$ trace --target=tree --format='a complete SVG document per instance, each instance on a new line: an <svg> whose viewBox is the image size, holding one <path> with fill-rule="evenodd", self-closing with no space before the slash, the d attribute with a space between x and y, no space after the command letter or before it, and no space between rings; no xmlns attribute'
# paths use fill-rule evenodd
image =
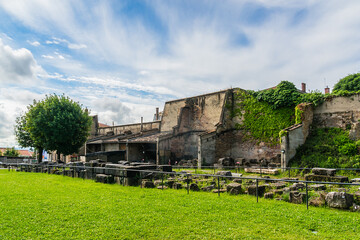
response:
<svg viewBox="0 0 360 240"><path fill-rule="evenodd" d="M15 148L13 147L11 148L7 148L4 153L4 156L11 157L15 157L19 156L20 152L19 154L19 151L15 150Z"/></svg>
<svg viewBox="0 0 360 240"><path fill-rule="evenodd" d="M40 101L34 101L33 104L28 106L28 111L25 115L18 118L15 127L15 133L20 145L24 147L29 147L29 145L38 149L39 153L45 150L49 152L56 151L58 155L62 154L66 155L78 152L79 148L83 145L89 136L92 120L89 116L87 110L83 109L81 105L67 97L55 95L51 95Z"/></svg>
<svg viewBox="0 0 360 240"><path fill-rule="evenodd" d="M339 80L334 86L333 92L337 92L343 90L352 92L359 91L360 91L360 73L355 73L357 74L351 74Z"/></svg>
<svg viewBox="0 0 360 240"><path fill-rule="evenodd" d="M0 156L2 156L2 151L0 151Z"/></svg>

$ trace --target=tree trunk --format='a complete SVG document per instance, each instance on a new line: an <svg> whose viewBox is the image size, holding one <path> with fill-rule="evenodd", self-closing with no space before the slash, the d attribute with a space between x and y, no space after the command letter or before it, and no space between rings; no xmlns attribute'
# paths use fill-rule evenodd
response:
<svg viewBox="0 0 360 240"><path fill-rule="evenodd" d="M38 159L38 163L41 163L42 161L43 152L43 148L38 148L38 157L37 155Z"/></svg>

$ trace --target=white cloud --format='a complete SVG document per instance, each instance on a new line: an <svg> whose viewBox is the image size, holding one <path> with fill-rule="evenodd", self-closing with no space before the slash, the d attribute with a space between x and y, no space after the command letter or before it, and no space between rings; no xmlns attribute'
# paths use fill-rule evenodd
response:
<svg viewBox="0 0 360 240"><path fill-rule="evenodd" d="M14 49L7 45L4 45L0 38L0 82L5 83L13 83L32 84L31 81L37 81L37 74L43 72L43 70L36 62L32 54L29 50L24 48L18 49Z"/></svg>
<svg viewBox="0 0 360 240"><path fill-rule="evenodd" d="M129 123L133 123L135 120L133 116L132 111L129 107L125 106L122 102L115 98L108 98L104 97L106 98L101 98L97 99L92 102L93 107L91 110L91 114L98 114L99 118L99 122L100 121L106 124L111 125L112 125L113 120L115 125Z"/></svg>
<svg viewBox="0 0 360 240"><path fill-rule="evenodd" d="M28 41L30 40L26 41L31 45L37 47L41 45L40 42L36 41Z"/></svg>
<svg viewBox="0 0 360 240"><path fill-rule="evenodd" d="M68 43L68 48L73 49L81 49L86 48L88 47L84 44L80 44Z"/></svg>
<svg viewBox="0 0 360 240"><path fill-rule="evenodd" d="M54 59L54 56L48 55L42 55L43 58L50 59Z"/></svg>

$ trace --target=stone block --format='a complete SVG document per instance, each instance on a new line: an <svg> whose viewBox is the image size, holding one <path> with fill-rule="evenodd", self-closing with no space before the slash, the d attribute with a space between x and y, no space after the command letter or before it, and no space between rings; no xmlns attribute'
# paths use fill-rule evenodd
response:
<svg viewBox="0 0 360 240"><path fill-rule="evenodd" d="M148 180L142 180L142 182L141 186L144 188L155 188L155 186L153 182Z"/></svg>
<svg viewBox="0 0 360 240"><path fill-rule="evenodd" d="M183 188L181 183L176 182L174 183L172 188L175 189L182 189Z"/></svg>
<svg viewBox="0 0 360 240"><path fill-rule="evenodd" d="M165 186L157 186L157 189L162 189L160 190L164 189L167 189L169 187Z"/></svg>
<svg viewBox="0 0 360 240"><path fill-rule="evenodd" d="M356 204L360 205L360 191L358 191L354 193L354 200L355 204Z"/></svg>
<svg viewBox="0 0 360 240"><path fill-rule="evenodd" d="M308 187L312 190L318 191L322 190L326 190L326 185L322 184L312 184L314 185L311 185Z"/></svg>
<svg viewBox="0 0 360 240"><path fill-rule="evenodd" d="M304 202L305 198L305 194L303 193L301 193L297 191L290 191L289 196L289 202L297 204L302 204Z"/></svg>
<svg viewBox="0 0 360 240"><path fill-rule="evenodd" d="M226 191L226 189L215 189L211 191L214 193L220 193L218 192L222 193L225 193Z"/></svg>
<svg viewBox="0 0 360 240"><path fill-rule="evenodd" d="M189 190L196 191L200 191L200 190L199 186L195 183L191 183L189 187L191 189Z"/></svg>
<svg viewBox="0 0 360 240"><path fill-rule="evenodd" d="M124 184L127 186L137 186L141 185L138 183L140 182L138 178L136 177L125 177L124 180Z"/></svg>
<svg viewBox="0 0 360 240"><path fill-rule="evenodd" d="M226 188L227 192L231 194L235 195L239 194L243 192L241 185L242 184L236 183L231 183L227 185Z"/></svg>
<svg viewBox="0 0 360 240"><path fill-rule="evenodd" d="M269 193L265 193L264 196L265 199L273 199L274 197L274 192L267 192Z"/></svg>
<svg viewBox="0 0 360 240"><path fill-rule="evenodd" d="M278 182L271 184L271 187L277 189L281 189L285 187L286 187L286 183Z"/></svg>
<svg viewBox="0 0 360 240"><path fill-rule="evenodd" d="M354 202L354 198L353 195L343 192L331 192L326 195L325 199L328 206L333 208L348 209L352 206Z"/></svg>
<svg viewBox="0 0 360 240"><path fill-rule="evenodd" d="M351 179L350 182L353 183L360 183L360 178L353 178L355 179Z"/></svg>
<svg viewBox="0 0 360 240"><path fill-rule="evenodd" d="M336 174L336 169L324 168L313 168L312 171L313 174L318 175L331 176L335 176Z"/></svg>
<svg viewBox="0 0 360 240"><path fill-rule="evenodd" d="M203 191L209 192L212 191L215 187L215 185L211 185L203 187L200 189Z"/></svg>
<svg viewBox="0 0 360 240"><path fill-rule="evenodd" d="M294 183L291 187L292 190L301 190L305 189L305 184L301 183Z"/></svg>
<svg viewBox="0 0 360 240"><path fill-rule="evenodd" d="M305 176L305 180L308 181L328 182L340 182L345 183L349 182L349 181L348 177L344 176L331 176L321 175L309 174Z"/></svg>
<svg viewBox="0 0 360 240"><path fill-rule="evenodd" d="M105 174L105 168L101 167L95 167L94 170L95 173L98 174Z"/></svg>
<svg viewBox="0 0 360 240"><path fill-rule="evenodd" d="M170 165L160 165L157 167L160 171L167 172L172 172L172 166Z"/></svg>
<svg viewBox="0 0 360 240"><path fill-rule="evenodd" d="M256 196L256 185L250 185L249 187L248 185L247 191L249 195L253 195ZM258 196L263 196L265 192L266 188L265 186L261 185L259 185L258 188Z"/></svg>
<svg viewBox="0 0 360 240"><path fill-rule="evenodd" d="M98 182L102 183L106 183L107 179L107 175L103 174L96 174L96 176L95 181Z"/></svg>
<svg viewBox="0 0 360 240"><path fill-rule="evenodd" d="M232 175L231 171L219 171L215 174L217 175L224 176L232 176Z"/></svg>
<svg viewBox="0 0 360 240"><path fill-rule="evenodd" d="M241 184L242 183L242 179L236 178L232 180L234 181L233 182Z"/></svg>
<svg viewBox="0 0 360 240"><path fill-rule="evenodd" d="M175 182L175 180L172 180L168 179L166 183L169 188L172 188Z"/></svg>

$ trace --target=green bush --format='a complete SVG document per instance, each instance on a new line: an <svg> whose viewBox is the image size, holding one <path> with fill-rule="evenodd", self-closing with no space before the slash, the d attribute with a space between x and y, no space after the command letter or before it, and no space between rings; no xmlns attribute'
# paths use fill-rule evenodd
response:
<svg viewBox="0 0 360 240"><path fill-rule="evenodd" d="M360 142L356 142L349 139L349 132L339 128L318 128L312 130L305 143L305 144L298 148L296 154L289 164L294 166L305 167L321 167L344 168L355 168L360 167L360 156L358 154L358 146Z"/></svg>
<svg viewBox="0 0 360 240"><path fill-rule="evenodd" d="M346 143L345 145L339 146L339 153L343 155L351 156L356 154L357 152L357 148L355 143Z"/></svg>

